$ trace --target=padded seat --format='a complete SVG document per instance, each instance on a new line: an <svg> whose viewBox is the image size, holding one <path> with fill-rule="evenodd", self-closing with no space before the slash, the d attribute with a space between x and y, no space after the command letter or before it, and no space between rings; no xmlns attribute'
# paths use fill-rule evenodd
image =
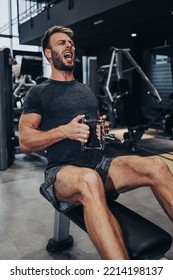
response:
<svg viewBox="0 0 173 280"><path fill-rule="evenodd" d="M151 259L158 259L162 257L169 249L172 243L172 238L169 233L159 227L135 212L117 202L118 201L113 201L109 200L108 205L111 211L118 221L122 229L123 234L125 243L131 259L143 260L146 259L150 260ZM83 207L79 206L68 211L65 215L76 224L81 228L86 231L86 228L84 223L83 214Z"/></svg>
<svg viewBox="0 0 173 280"><path fill-rule="evenodd" d="M111 191L106 194L107 204L110 210L119 223L124 237L124 241L129 254L130 259L141 260L149 260L158 259L162 258L164 254L168 251L172 244L172 238L170 234L161 228L140 215L116 201L119 195L115 191ZM67 249L73 245L73 237L69 233L69 228L70 220L72 221L82 229L87 232L84 221L83 212L83 206L78 206L71 209L65 213L61 213L56 210L55 209L54 231L54 238L49 239L48 243L46 247L47 251L52 254L63 250Z"/></svg>

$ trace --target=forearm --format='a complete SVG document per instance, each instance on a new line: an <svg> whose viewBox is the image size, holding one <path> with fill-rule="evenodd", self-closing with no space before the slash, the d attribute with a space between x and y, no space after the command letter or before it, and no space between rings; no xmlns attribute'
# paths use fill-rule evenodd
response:
<svg viewBox="0 0 173 280"><path fill-rule="evenodd" d="M43 150L56 143L65 139L69 139L86 143L89 136L89 129L88 125L80 123L80 120L86 116L84 115L79 115L75 117L72 121L66 124L47 131L40 131L39 126L41 122L41 117L37 114L30 114L26 115L24 114L21 118L19 124L19 137L20 147L23 152L27 153L36 151Z"/></svg>
<svg viewBox="0 0 173 280"><path fill-rule="evenodd" d="M35 129L27 127L27 129L20 132L20 134L19 141L21 150L26 153L33 152L46 149L48 147L66 138L64 131L64 126L59 126L59 127L52 129L48 131L42 131Z"/></svg>

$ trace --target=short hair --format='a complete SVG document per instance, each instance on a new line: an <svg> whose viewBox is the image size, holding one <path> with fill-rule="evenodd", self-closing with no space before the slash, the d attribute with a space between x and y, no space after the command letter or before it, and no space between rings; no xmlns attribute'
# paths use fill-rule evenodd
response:
<svg viewBox="0 0 173 280"><path fill-rule="evenodd" d="M44 53L46 48L47 48L51 47L49 46L50 38L54 33L64 33L66 34L72 39L74 35L74 33L70 28L59 25L58 26L54 26L48 29L45 33L41 41L43 52Z"/></svg>

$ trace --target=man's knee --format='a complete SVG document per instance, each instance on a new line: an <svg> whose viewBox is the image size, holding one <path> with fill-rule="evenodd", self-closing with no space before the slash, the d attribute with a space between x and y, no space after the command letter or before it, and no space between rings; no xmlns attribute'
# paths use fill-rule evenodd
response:
<svg viewBox="0 0 173 280"><path fill-rule="evenodd" d="M98 173L94 170L90 169L85 169L85 171L83 175L83 181L87 183L88 185L99 184L100 180L100 177Z"/></svg>
<svg viewBox="0 0 173 280"><path fill-rule="evenodd" d="M81 178L82 186L81 190L84 197L88 199L97 200L103 195L104 191L104 189L102 181L99 175L95 170L85 169L85 172L82 174Z"/></svg>

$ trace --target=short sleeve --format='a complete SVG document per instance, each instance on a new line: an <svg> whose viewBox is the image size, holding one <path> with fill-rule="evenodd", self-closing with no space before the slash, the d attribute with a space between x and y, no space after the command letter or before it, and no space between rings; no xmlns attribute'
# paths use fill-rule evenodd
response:
<svg viewBox="0 0 173 280"><path fill-rule="evenodd" d="M33 86L28 92L25 97L23 109L23 114L36 113L40 115L41 115L40 102L41 98L40 100L41 93L40 90L38 86Z"/></svg>

